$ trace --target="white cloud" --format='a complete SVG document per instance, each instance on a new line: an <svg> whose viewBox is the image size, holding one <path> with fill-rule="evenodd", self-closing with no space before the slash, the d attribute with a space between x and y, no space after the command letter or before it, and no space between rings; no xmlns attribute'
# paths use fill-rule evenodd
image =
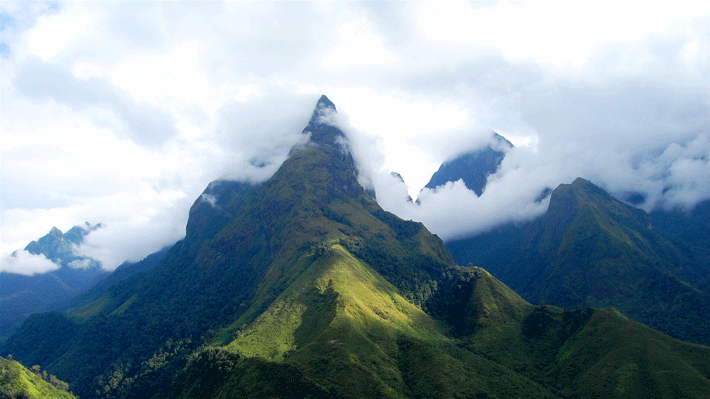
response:
<svg viewBox="0 0 710 399"><path fill-rule="evenodd" d="M101 14L92 11L79 2L72 4L62 4L59 12L52 12L40 16L32 28L25 33L23 40L23 50L46 61L57 56L61 56L67 52L72 51L73 44L84 42L95 36L101 25Z"/></svg>
<svg viewBox="0 0 710 399"><path fill-rule="evenodd" d="M483 232L501 224L530 220L545 213L550 198L541 195L563 183L570 183L577 177L585 177L622 200L632 193L642 194L645 201L639 205L648 211L661 207L689 209L699 201L710 198L710 145L707 134L701 134L685 144L673 143L660 152L640 153L607 150L602 151L592 143L561 143L557 145L543 145L534 149L522 147L514 148L508 152L496 174L489 176L486 188L480 197L466 188L462 181L451 182L434 190L425 188L420 192L417 203L408 201L406 184L387 174L387 169L369 165L362 155L356 157L357 162L368 166L362 169L374 187L381 207L403 218L422 222L433 232L445 240L460 238ZM363 150L355 145L356 150Z"/></svg>
<svg viewBox="0 0 710 399"><path fill-rule="evenodd" d="M0 263L0 272L5 272L32 276L30 275L45 273L59 268L59 266L46 258L44 255L35 255L23 250L18 250L10 254L3 254Z"/></svg>
<svg viewBox="0 0 710 399"><path fill-rule="evenodd" d="M690 208L698 202L710 198L710 142L708 133L703 133L686 143L672 143L664 149L660 155L648 154L638 154L644 158L636 161L639 165L630 170L630 178L626 181L614 182L609 186L613 191L633 190L644 195L646 199L642 205L645 209L650 210L660 207L669 208Z"/></svg>
<svg viewBox="0 0 710 399"><path fill-rule="evenodd" d="M76 260L71 262L67 264L68 267L78 269L83 269L91 267L93 263L91 259L83 259L79 260Z"/></svg>

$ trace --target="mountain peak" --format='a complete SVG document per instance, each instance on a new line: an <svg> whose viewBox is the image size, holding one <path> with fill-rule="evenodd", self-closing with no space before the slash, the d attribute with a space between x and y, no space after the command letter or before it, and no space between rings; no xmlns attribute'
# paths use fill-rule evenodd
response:
<svg viewBox="0 0 710 399"><path fill-rule="evenodd" d="M492 142L486 147L464 153L451 160L444 162L430 180L425 187L427 188L434 189L439 186L462 179L467 188L475 192L477 196L481 196L485 188L488 176L495 173L498 169L506 153L506 151L513 147L512 143L496 132L492 132Z"/></svg>
<svg viewBox="0 0 710 399"><path fill-rule="evenodd" d="M561 184L552 192L550 204L548 213L555 213L559 211L564 213L568 213L587 203L593 202L599 205L608 203L612 197L602 189L595 185L590 181L578 176L571 184Z"/></svg>
<svg viewBox="0 0 710 399"><path fill-rule="evenodd" d="M307 126L303 131L303 134L310 133L310 141L313 143L331 145L336 145L341 140L345 138L345 134L334 124L336 123L334 119L337 112L335 105L323 94L318 101Z"/></svg>
<svg viewBox="0 0 710 399"><path fill-rule="evenodd" d="M558 224L571 223L579 214L594 215L594 223L603 223L602 220L614 219L618 222L627 225L632 225L637 229L645 229L650 222L650 217L645 211L626 204L615 198L605 190L588 180L578 177L570 184L561 184L551 193L550 202L545 218Z"/></svg>
<svg viewBox="0 0 710 399"><path fill-rule="evenodd" d="M612 197L607 192L590 181L580 177L578 177L570 184L560 184L553 192L553 196L574 195L578 201L585 202L589 202L593 198L599 201L606 202L612 200Z"/></svg>
<svg viewBox="0 0 710 399"><path fill-rule="evenodd" d="M590 187L595 186L590 181L581 177L577 177L571 184L572 187L581 188L586 187Z"/></svg>
<svg viewBox="0 0 710 399"><path fill-rule="evenodd" d="M333 102L331 100L330 101L326 95L321 95L321 96L317 103L316 108L328 108L334 110L332 111L336 111L336 108Z"/></svg>
<svg viewBox="0 0 710 399"><path fill-rule="evenodd" d="M312 125L314 126L326 124L329 124L330 118L333 114L337 114L336 108L333 102L328 99L326 95L322 95L318 101L313 112L307 128L306 129Z"/></svg>

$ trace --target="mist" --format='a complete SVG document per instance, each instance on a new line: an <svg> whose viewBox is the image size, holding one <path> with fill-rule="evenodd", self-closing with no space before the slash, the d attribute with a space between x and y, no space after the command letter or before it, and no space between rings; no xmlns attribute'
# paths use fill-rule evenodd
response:
<svg viewBox="0 0 710 399"><path fill-rule="evenodd" d="M628 202L631 194L638 200L631 204L649 212L656 209L673 209L690 210L700 201L710 198L710 145L707 132L690 139L636 152L615 149L605 144L595 147L588 142L570 141L556 145L520 146L508 150L497 172L489 177L484 191L480 197L466 187L461 180L431 189L415 187L418 194L412 202L412 188L392 173L384 164L384 155L378 152L377 140L353 128L343 116L339 125L351 138L363 186L374 190L379 205L402 218L421 222L445 241L468 237L488 231L503 224L529 221L544 214L549 204L549 192L561 184L569 184L578 177L588 179L622 201ZM452 149L450 160L463 153L475 151L492 144L490 130L480 129L471 133L471 146Z"/></svg>

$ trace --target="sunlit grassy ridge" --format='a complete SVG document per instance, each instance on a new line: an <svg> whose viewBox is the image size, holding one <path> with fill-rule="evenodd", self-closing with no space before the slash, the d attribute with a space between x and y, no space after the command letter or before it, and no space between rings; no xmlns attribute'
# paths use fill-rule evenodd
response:
<svg viewBox="0 0 710 399"><path fill-rule="evenodd" d="M405 300L393 286L369 267L354 257L339 245L334 245L322 254L313 254L308 256L312 262L310 267L285 291L274 301L268 309L238 335L239 336L225 347L248 356L261 356L270 360L282 360L285 352L308 344L327 328L337 329L339 325L347 324L364 334L368 332L374 340L391 343L400 335L426 340L445 339L436 322L420 309ZM308 329L308 334L300 333ZM376 337L375 332L383 336Z"/></svg>
<svg viewBox="0 0 710 399"><path fill-rule="evenodd" d="M76 396L64 390L58 388L26 368L18 362L0 357L0 397L5 398L21 398L44 399L76 399ZM61 384L61 381L55 382Z"/></svg>
<svg viewBox="0 0 710 399"><path fill-rule="evenodd" d="M446 335L446 326L406 300L399 291L376 272L337 243L329 243L328 247L307 256L311 266L255 320L236 334L235 339L224 348L248 357L256 357L293 365L334 395L345 397L386 397L435 396L446 397L463 392L468 395L509 392L531 397L552 397L545 389L499 365L457 348L455 340ZM502 385L489 380L493 375Z"/></svg>

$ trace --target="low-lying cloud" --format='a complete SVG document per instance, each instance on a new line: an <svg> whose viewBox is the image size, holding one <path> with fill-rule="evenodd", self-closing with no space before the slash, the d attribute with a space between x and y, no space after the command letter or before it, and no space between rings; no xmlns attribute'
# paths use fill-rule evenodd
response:
<svg viewBox="0 0 710 399"><path fill-rule="evenodd" d="M639 199L634 205L646 210L679 208L687 210L700 201L710 198L710 146L707 133L702 133L690 140L669 143L665 146L643 151L615 150L607 145L595 146L572 140L552 145L539 144L533 147L518 147L509 149L498 171L489 177L484 191L480 197L466 187L461 179L433 189L423 188L414 203L409 196L410 188L401 179L383 166L383 154L377 154L377 139L358 131L350 126L344 117L339 122L350 138L361 175L360 179L364 186L374 189L379 205L403 218L423 222L426 227L446 241L481 233L503 224L527 221L542 215L549 205L549 192L561 184L569 183L578 177L587 178L621 200L627 200L631 192ZM474 151L491 142L481 138L471 141L477 144L472 147L452 153L453 158L462 152ZM470 134L490 137L491 132L481 129Z"/></svg>
<svg viewBox="0 0 710 399"><path fill-rule="evenodd" d="M25 250L18 250L10 254L3 254L0 260L0 272L3 272L19 274L30 276L36 274L40 274L59 269L60 266L47 259L44 255L34 255Z"/></svg>

